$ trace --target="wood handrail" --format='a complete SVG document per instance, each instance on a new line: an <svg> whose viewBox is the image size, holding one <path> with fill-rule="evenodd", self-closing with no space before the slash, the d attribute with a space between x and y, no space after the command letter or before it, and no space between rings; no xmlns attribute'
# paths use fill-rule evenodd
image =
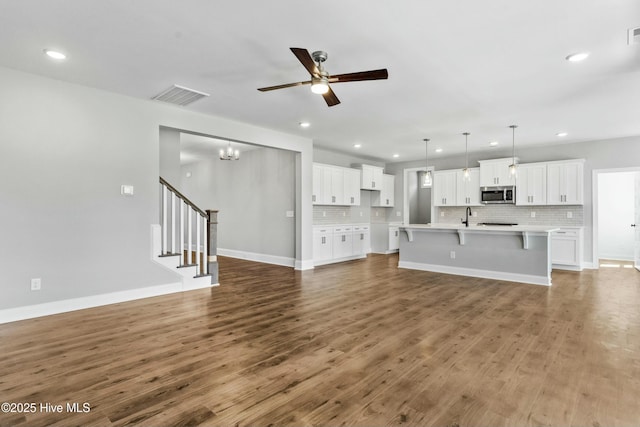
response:
<svg viewBox="0 0 640 427"><path fill-rule="evenodd" d="M168 189L174 193L181 199L190 206L202 216L208 219L208 214L204 211L198 207L185 196L178 190L161 177L158 178L161 184L165 185Z"/></svg>

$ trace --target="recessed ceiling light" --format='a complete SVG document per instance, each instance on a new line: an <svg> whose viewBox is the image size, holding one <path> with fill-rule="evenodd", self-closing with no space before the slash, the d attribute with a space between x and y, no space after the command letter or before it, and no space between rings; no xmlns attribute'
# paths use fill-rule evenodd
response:
<svg viewBox="0 0 640 427"><path fill-rule="evenodd" d="M492 141L488 144L493 147L493 146L497 146L499 144L498 141Z"/></svg>
<svg viewBox="0 0 640 427"><path fill-rule="evenodd" d="M436 148L435 151L436 153L440 153L444 150L441 148Z"/></svg>
<svg viewBox="0 0 640 427"><path fill-rule="evenodd" d="M44 49L44 53L51 58L61 60L66 59L66 55L60 52L47 49Z"/></svg>
<svg viewBox="0 0 640 427"><path fill-rule="evenodd" d="M571 54L566 57L566 60L573 62L577 62L581 61L585 59L589 56L589 52L581 52L577 53Z"/></svg>
<svg viewBox="0 0 640 427"><path fill-rule="evenodd" d="M353 147L356 148L361 148L361 144L357 143L359 144L354 144Z"/></svg>
<svg viewBox="0 0 640 427"><path fill-rule="evenodd" d="M398 158L399 156L399 154L393 154L394 159L395 158Z"/></svg>
<svg viewBox="0 0 640 427"><path fill-rule="evenodd" d="M310 123L308 122L299 122L299 126L303 128L308 128L310 125Z"/></svg>
<svg viewBox="0 0 640 427"><path fill-rule="evenodd" d="M559 137L564 137L568 135L568 133L566 132L560 132L555 135Z"/></svg>

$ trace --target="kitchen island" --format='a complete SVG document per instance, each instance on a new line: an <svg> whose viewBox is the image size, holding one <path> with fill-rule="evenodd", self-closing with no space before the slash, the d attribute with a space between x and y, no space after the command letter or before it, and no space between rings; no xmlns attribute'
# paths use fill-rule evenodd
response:
<svg viewBox="0 0 640 427"><path fill-rule="evenodd" d="M551 286L551 234L558 227L542 226L488 226L472 225L468 227L456 224L412 224L401 226L398 268L403 268L534 284Z"/></svg>

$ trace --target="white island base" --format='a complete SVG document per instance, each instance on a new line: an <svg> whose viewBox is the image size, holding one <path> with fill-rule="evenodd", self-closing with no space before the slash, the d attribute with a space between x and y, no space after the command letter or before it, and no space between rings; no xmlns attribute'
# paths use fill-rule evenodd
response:
<svg viewBox="0 0 640 427"><path fill-rule="evenodd" d="M551 233L558 228L538 226L474 226L466 227L462 225L434 224L401 226L398 268L404 268L475 277L551 286Z"/></svg>

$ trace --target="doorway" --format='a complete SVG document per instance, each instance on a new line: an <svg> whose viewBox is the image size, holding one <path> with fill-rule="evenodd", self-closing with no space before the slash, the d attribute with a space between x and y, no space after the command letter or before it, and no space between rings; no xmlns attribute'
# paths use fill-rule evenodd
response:
<svg viewBox="0 0 640 427"><path fill-rule="evenodd" d="M593 189L594 195L594 224L593 243L594 267L599 267L640 268L640 168L626 168L628 169L594 171Z"/></svg>
<svg viewBox="0 0 640 427"><path fill-rule="evenodd" d="M425 167L404 169L404 224L427 224L431 222L432 216L432 185L424 185L424 177L426 169ZM433 168L429 168L433 172Z"/></svg>

